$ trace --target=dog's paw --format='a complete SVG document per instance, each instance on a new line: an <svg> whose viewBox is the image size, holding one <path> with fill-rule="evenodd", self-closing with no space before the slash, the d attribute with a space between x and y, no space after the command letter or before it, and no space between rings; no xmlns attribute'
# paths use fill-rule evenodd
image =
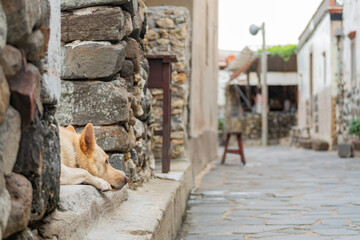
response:
<svg viewBox="0 0 360 240"><path fill-rule="evenodd" d="M106 181L100 178L99 179L98 189L102 191L110 191L111 189L111 185Z"/></svg>

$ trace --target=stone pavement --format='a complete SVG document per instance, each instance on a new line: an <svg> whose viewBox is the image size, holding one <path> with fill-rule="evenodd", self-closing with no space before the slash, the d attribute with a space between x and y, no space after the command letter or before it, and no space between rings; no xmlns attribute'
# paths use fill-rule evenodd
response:
<svg viewBox="0 0 360 240"><path fill-rule="evenodd" d="M307 150L276 146L265 148L245 148L245 153L248 164L244 167L240 166L239 156L229 154L225 165L220 165L218 160L209 173L205 175L199 188L193 192L189 199L187 213L183 228L177 240L239 240L243 239L282 240L318 240L327 239L345 240L360 239L360 159L339 159L334 152L318 152Z"/></svg>

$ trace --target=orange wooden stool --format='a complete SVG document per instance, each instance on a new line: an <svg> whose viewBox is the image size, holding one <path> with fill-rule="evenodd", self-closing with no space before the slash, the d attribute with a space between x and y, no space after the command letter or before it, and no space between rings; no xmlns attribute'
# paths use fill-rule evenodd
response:
<svg viewBox="0 0 360 240"><path fill-rule="evenodd" d="M225 147L224 152L222 159L221 164L224 164L225 163L226 153L239 154L241 157L241 162L242 162L244 166L246 163L242 141L242 133L240 132L227 132ZM236 136L238 143L238 148L240 148L236 150L232 149L228 149L228 146L230 138L232 135Z"/></svg>

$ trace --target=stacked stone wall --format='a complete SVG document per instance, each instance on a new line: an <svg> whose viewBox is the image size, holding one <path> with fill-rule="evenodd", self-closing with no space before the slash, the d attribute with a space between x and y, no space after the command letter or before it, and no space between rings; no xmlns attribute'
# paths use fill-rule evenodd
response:
<svg viewBox="0 0 360 240"><path fill-rule="evenodd" d="M17 239L34 239L37 232L32 232L27 226L34 227L43 217L47 213L56 208L59 199L60 149L57 123L54 117L55 109L60 91L57 87L60 82L58 69L55 64L60 43L58 28L50 29L56 17L56 11L60 16L59 6L60 2L56 0L51 1L45 0L1 0L0 7L0 239L6 238Z"/></svg>
<svg viewBox="0 0 360 240"><path fill-rule="evenodd" d="M185 150L187 135L187 130L188 96L189 88L191 51L190 47L191 35L190 11L183 7L163 6L165 7L148 7L148 30L146 35L147 47L147 53L150 55L177 55L178 62L172 64L171 111L171 154L172 158L181 158L185 156ZM162 130L162 105L163 95L162 90L156 89L152 89L152 102L155 118L154 128L157 130ZM156 158L161 158L162 137L155 135L154 140L153 151Z"/></svg>
<svg viewBox="0 0 360 240"><path fill-rule="evenodd" d="M130 187L135 188L151 177L154 166L154 160L151 149L152 132L151 127L153 121L150 112L150 93L146 86L149 69L148 63L144 56L145 44L143 39L146 31L146 7L143 1L105 0L78 1L73 0L63 0L61 7L61 37L62 45L61 49L62 63L61 75L62 83L62 93L58 111L56 115L62 126L73 125L79 133L88 122L93 124L98 145L104 149L110 157L110 162L114 167L124 171L130 178Z"/></svg>
<svg viewBox="0 0 360 240"><path fill-rule="evenodd" d="M226 126L227 130L236 131L241 131L246 139L250 139L257 140L261 139L261 114L253 113L246 113L239 117L229 118ZM277 140L281 138L288 137L290 132L291 127L296 125L296 113L274 112L269 112L268 117L269 134L268 138L271 140Z"/></svg>
<svg viewBox="0 0 360 240"><path fill-rule="evenodd" d="M352 119L360 118L360 111L359 107L360 103L360 91L358 88L354 88L350 90L347 90L349 89L343 91L339 90L339 95L342 94L341 98L341 100L339 96L338 99L337 103L341 110L341 114L338 118L337 122L338 126L338 133L342 136L343 140L347 141L353 138L356 138L356 136L351 136L349 132L350 123Z"/></svg>

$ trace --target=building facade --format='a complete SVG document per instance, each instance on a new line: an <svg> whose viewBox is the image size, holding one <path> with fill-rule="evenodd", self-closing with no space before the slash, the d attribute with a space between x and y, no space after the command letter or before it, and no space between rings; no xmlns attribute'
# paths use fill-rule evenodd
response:
<svg viewBox="0 0 360 240"><path fill-rule="evenodd" d="M298 67L299 89L299 98L298 125L304 127L309 127L312 139L319 139L328 142L332 148L337 142L336 115L337 78L339 54L337 46L338 41L336 37L336 31L342 27L342 8L341 4L333 0L324 0L320 5L316 12L299 38L297 61Z"/></svg>
<svg viewBox="0 0 360 240"><path fill-rule="evenodd" d="M360 83L360 69L358 66L360 54L360 39L359 35L360 27L359 21L360 13L360 2L352 0L344 0L343 19L343 28L342 51L342 69L343 93L341 96L341 106L338 107L342 109L341 119L339 129L339 141L345 141L349 140L348 127L351 119L360 117L359 105L360 103L360 95L359 91Z"/></svg>

